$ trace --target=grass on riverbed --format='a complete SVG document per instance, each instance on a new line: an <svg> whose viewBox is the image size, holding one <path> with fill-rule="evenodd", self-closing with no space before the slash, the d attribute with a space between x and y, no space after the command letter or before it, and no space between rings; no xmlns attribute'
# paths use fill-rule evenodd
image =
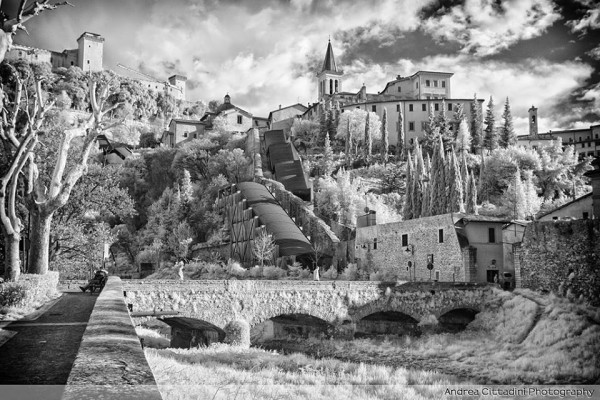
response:
<svg viewBox="0 0 600 400"><path fill-rule="evenodd" d="M189 350L175 349L162 350L146 349L146 356L155 376L164 399L205 398L209 399L234 398L233 394L238 393L238 399L393 399L427 399L440 396L447 386L458 383L456 379L439 373L427 371L412 371L401 368L345 362L333 359L316 359L300 354L283 355L259 349L243 349L220 344L209 348ZM431 385L427 386L410 386L406 385Z"/></svg>
<svg viewBox="0 0 600 400"><path fill-rule="evenodd" d="M514 294L500 291L494 296L464 332L453 334L428 334L419 338L342 340L303 340L302 345L311 351L331 357L341 357L354 361L386 360L397 365L407 358L416 357L432 360L439 359L437 369L443 372L454 373L472 377L483 383L521 384L526 383L594 383L600 379L600 309L581 304L572 303L565 299L552 296L542 296L530 291L523 290Z"/></svg>

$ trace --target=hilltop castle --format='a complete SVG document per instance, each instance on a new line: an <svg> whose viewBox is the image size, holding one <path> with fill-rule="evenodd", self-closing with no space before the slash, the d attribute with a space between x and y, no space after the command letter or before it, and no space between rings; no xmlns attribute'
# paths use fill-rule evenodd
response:
<svg viewBox="0 0 600 400"><path fill-rule="evenodd" d="M48 63L54 68L68 68L72 66L77 66L85 72L97 72L103 70L103 49L105 38L98 34L85 31L77 40L78 48L74 49L66 49L61 52L16 45L6 54L5 60L24 60L30 63ZM153 92L164 91L178 100L186 100L185 84L187 77L179 75L173 75L166 81L155 78L119 64L124 71L119 71L120 75L136 80Z"/></svg>

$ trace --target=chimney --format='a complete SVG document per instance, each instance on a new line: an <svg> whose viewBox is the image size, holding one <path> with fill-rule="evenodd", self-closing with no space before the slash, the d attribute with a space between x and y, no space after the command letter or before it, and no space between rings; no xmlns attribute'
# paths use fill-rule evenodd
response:
<svg viewBox="0 0 600 400"><path fill-rule="evenodd" d="M279 108L280 111L282 107L282 106L280 103Z"/></svg>

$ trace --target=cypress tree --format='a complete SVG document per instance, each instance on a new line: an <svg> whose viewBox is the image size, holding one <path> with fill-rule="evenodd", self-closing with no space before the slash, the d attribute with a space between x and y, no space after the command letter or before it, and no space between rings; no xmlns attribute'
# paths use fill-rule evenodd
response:
<svg viewBox="0 0 600 400"><path fill-rule="evenodd" d="M456 139L458 132L459 126L461 121L465 120L466 122L466 116L465 114L463 105L460 103L458 103L454 112L452 124L452 128L454 137L454 139Z"/></svg>
<svg viewBox="0 0 600 400"><path fill-rule="evenodd" d="M500 136L499 141L499 145L504 148L516 145L517 141L516 135L514 130L512 117L509 102L509 98L507 97L504 107L504 111L502 116L503 120L503 124L501 128Z"/></svg>
<svg viewBox="0 0 600 400"><path fill-rule="evenodd" d="M464 119L460 121L457 132L456 143L456 147L459 153L469 152L471 148L471 143L472 139L469 130L467 122Z"/></svg>
<svg viewBox="0 0 600 400"><path fill-rule="evenodd" d="M470 132L472 137L471 146L471 151L475 154L479 152L481 148L482 144L482 112L481 107L477 99L477 95L474 93L474 98L471 103L470 112L471 121L470 122Z"/></svg>
<svg viewBox="0 0 600 400"><path fill-rule="evenodd" d="M333 156L333 151L331 145L330 138L329 140L329 135L325 135L325 140L321 167L325 176L330 176L333 172L334 167Z"/></svg>
<svg viewBox="0 0 600 400"><path fill-rule="evenodd" d="M409 152L406 167L406 184L404 204L403 213L403 220L409 220L415 217L413 213L414 206L413 201L414 189L413 185L414 175L414 169L411 155Z"/></svg>
<svg viewBox="0 0 600 400"><path fill-rule="evenodd" d="M423 182L425 174L425 167L422 154L422 151L417 140L415 145L415 149L414 153L415 157L415 170L413 184L414 188L413 195L413 210L414 218L420 217L422 214L422 204L425 200L423 193Z"/></svg>
<svg viewBox="0 0 600 400"><path fill-rule="evenodd" d="M464 151L461 155L460 165L461 177L463 184L463 193L465 194L465 198L466 198L468 191L469 176L467 160L466 159L466 154Z"/></svg>
<svg viewBox="0 0 600 400"><path fill-rule="evenodd" d="M484 137L484 147L490 151L494 150L498 147L498 143L497 132L495 125L494 106L493 99L490 95L490 98L486 112L485 122Z"/></svg>
<svg viewBox="0 0 600 400"><path fill-rule="evenodd" d="M454 151L452 151L450 157L448 164L450 165L450 171L451 175L449 191L449 203L447 208L448 212L465 212L464 204L464 200L463 183L461 175L460 167Z"/></svg>
<svg viewBox="0 0 600 400"><path fill-rule="evenodd" d="M387 110L384 106L381 127L382 144L383 150L382 148L383 163L387 163L388 158L389 142L389 135L387 125Z"/></svg>
<svg viewBox="0 0 600 400"><path fill-rule="evenodd" d="M445 167L445 157L443 147L444 147L441 135L436 142L433 153L431 175L430 215L436 215L443 214L446 209L447 199L446 190Z"/></svg>
<svg viewBox="0 0 600 400"><path fill-rule="evenodd" d="M467 187L468 189L466 199L466 213L471 214L478 215L477 206L476 208L477 198L477 188L475 180L475 176L474 173L468 173L468 183Z"/></svg>
<svg viewBox="0 0 600 400"><path fill-rule="evenodd" d="M346 164L349 165L350 164L352 148L352 139L350 129L350 119L348 116L347 120L347 124L346 141L345 146L346 160Z"/></svg>
<svg viewBox="0 0 600 400"><path fill-rule="evenodd" d="M321 140L324 140L325 135L328 135L329 123L329 115L327 103L323 103L320 105L319 126L319 139L316 143L320 144L325 142L321 142Z"/></svg>
<svg viewBox="0 0 600 400"><path fill-rule="evenodd" d="M367 112L365 124L365 135L364 139L365 145L365 159L369 160L372 153L372 138L370 128L370 114L371 113Z"/></svg>
<svg viewBox="0 0 600 400"><path fill-rule="evenodd" d="M405 145L405 135L403 122L403 118L402 107L399 107L398 116L397 137L397 141L396 154L399 160L403 160L406 152Z"/></svg>

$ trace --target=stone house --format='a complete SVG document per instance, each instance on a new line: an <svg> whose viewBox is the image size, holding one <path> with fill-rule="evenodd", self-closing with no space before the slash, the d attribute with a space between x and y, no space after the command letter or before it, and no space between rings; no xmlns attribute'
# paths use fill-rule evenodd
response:
<svg viewBox="0 0 600 400"><path fill-rule="evenodd" d="M552 210L538 216L536 220L543 221L548 221L564 219L585 219L592 218L594 215L593 211L592 192L590 192L576 199L562 205Z"/></svg>
<svg viewBox="0 0 600 400"><path fill-rule="evenodd" d="M246 132L253 127L255 121L252 114L231 103L231 98L228 94L224 97L224 101L215 112L207 112L200 120L206 124L206 130L213 129L213 122L218 116L223 118L228 131L242 133Z"/></svg>
<svg viewBox="0 0 600 400"><path fill-rule="evenodd" d="M355 248L355 260L362 269L366 267L375 271L388 267L395 268L400 280L421 281L434 280L448 282L493 282L499 279L504 270L502 234L502 226L508 221L492 218L454 213L440 215L398 222L358 227L356 231Z"/></svg>
<svg viewBox="0 0 600 400"><path fill-rule="evenodd" d="M205 123L201 121L180 119L171 119L168 130L163 132L161 143L168 147L174 147L186 142L203 137L205 130Z"/></svg>
<svg viewBox="0 0 600 400"><path fill-rule="evenodd" d="M280 104L278 109L270 112L268 118L268 126L269 130L283 130L287 137L289 137L290 131L294 121L305 112L306 112L308 108L302 104L299 103L282 108Z"/></svg>

